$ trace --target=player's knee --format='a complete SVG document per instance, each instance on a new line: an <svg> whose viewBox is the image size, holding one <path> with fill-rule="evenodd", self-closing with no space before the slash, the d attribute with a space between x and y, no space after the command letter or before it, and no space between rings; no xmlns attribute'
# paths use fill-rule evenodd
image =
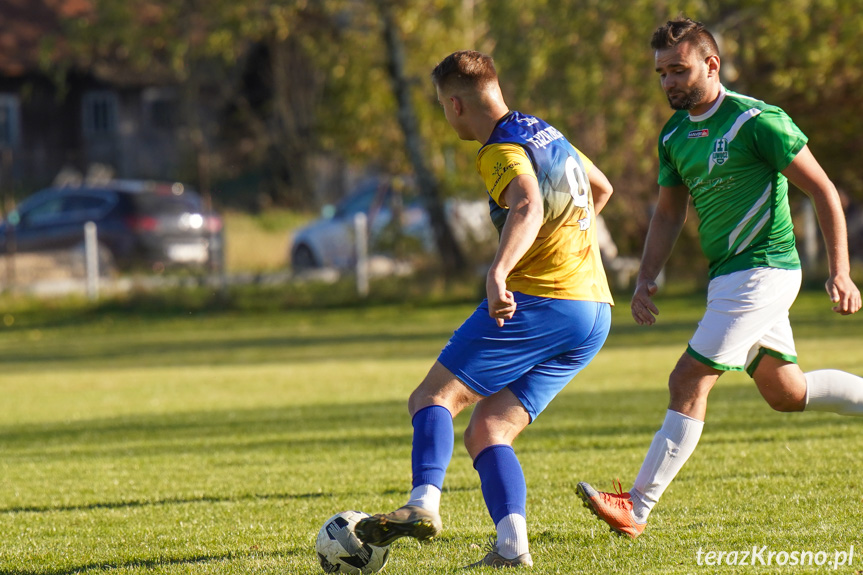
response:
<svg viewBox="0 0 863 575"><path fill-rule="evenodd" d="M444 397L439 394L431 394L421 388L417 388L410 396L408 400L408 410L412 418L418 412L423 409L430 406L436 405L444 407L449 410L451 414L455 414L459 412L448 402L446 397Z"/></svg>
<svg viewBox="0 0 863 575"><path fill-rule="evenodd" d="M464 445L469 455L473 458L483 449L482 445L483 441L475 426L471 422L465 430L463 440Z"/></svg>
<svg viewBox="0 0 863 575"><path fill-rule="evenodd" d="M409 397L407 405L409 413L412 416L423 407L426 402L426 395L420 393L419 388L413 391Z"/></svg>
<svg viewBox="0 0 863 575"><path fill-rule="evenodd" d="M505 443L505 439L494 434L492 429L485 425L486 421L471 421L465 431L463 440L466 449L471 458L475 458L482 450L489 446L498 444Z"/></svg>

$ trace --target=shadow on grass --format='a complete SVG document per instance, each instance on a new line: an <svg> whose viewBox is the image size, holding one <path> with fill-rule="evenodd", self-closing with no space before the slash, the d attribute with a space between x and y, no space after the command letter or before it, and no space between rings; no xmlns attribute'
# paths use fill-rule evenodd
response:
<svg viewBox="0 0 863 575"><path fill-rule="evenodd" d="M121 569L137 569L152 570L161 567L171 566L196 565L252 558L281 558L285 556L285 552L263 552L259 551L239 552L233 551L228 553L174 558L135 559L124 562L97 562L71 567L56 569L49 568L29 570L14 569L14 571L0 570L0 575L73 575L91 572L109 572Z"/></svg>
<svg viewBox="0 0 863 575"><path fill-rule="evenodd" d="M101 502L77 505L61 505L27 506L0 508L0 514L9 513L40 513L84 511L110 509L124 509L142 507L153 507L173 505L183 505L201 503L230 503L244 501L289 500L324 498L332 495L327 493L306 493L300 494L278 493L270 494L252 494L232 496L208 496L181 498L167 498L155 500L139 500L108 502Z"/></svg>
<svg viewBox="0 0 863 575"><path fill-rule="evenodd" d="M152 366L156 357L158 366L195 366L254 365L263 362L324 362L337 357L342 360L407 359L426 358L430 364L473 306L464 304L411 306L391 304L344 310L316 309L249 313L241 318L229 313L177 314L152 317L106 316L60 309L57 319L45 312L36 321L17 320L5 330L21 330L10 334L9 346L0 345L0 360L8 374L38 366L91 368L95 366ZM660 300L661 313L656 324L650 327L638 326L632 321L626 302L618 302L606 348L636 347L642 349L676 344L682 351L695 329L704 308L703 295ZM863 338L863 322L833 314L825 295L803 292L792 310L792 323L798 340L827 338L841 340L841 345ZM140 337L151 330L166 334L162 341ZM28 334L41 331L39 341L27 341Z"/></svg>
<svg viewBox="0 0 863 575"><path fill-rule="evenodd" d="M183 367L233 365L255 365L268 361L290 361L313 362L332 360L337 349L337 357L342 360L361 359L384 359L388 357L433 359L452 334L452 328L433 333L412 334L408 333L376 334L362 333L318 336L312 335L287 335L290 328L285 327L286 335L262 337L255 335L244 337L226 333L221 337L210 337L205 341L131 342L121 334L118 340L103 342L90 348L72 347L67 345L47 346L29 351L15 350L0 351L0 363L9 366L17 364L78 364L83 366L124 364L133 365L147 363L147 358L158 357L160 366L179 366Z"/></svg>
<svg viewBox="0 0 863 575"><path fill-rule="evenodd" d="M404 401L354 402L348 393L334 400L340 403L132 416L64 422L0 426L0 443L4 448L4 461L13 464L50 460L80 464L90 459L122 461L139 457L205 457L210 461L259 452L262 457L286 456L321 459L330 454L373 450L384 455L395 446L410 447L412 431ZM604 449L646 445L662 423L668 399L665 388L642 390L565 390L519 438L519 449ZM849 419L823 414L779 414L772 412L751 383L720 385L711 394L709 424L702 441L758 441L781 430L784 438L805 437L811 429L823 427L819 438L833 434L832 421L844 423L835 427L835 435L842 436ZM471 410L465 410L455 422L457 450ZM276 494L272 497L299 497L293 494Z"/></svg>

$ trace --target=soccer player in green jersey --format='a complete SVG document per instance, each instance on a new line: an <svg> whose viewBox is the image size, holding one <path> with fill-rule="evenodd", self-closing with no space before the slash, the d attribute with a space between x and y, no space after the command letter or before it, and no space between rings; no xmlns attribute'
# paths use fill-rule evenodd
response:
<svg viewBox="0 0 863 575"><path fill-rule="evenodd" d="M639 325L653 325L658 310L652 299L658 289L655 281L671 253L686 218L690 200L700 219L699 232L702 249L709 261L710 280L706 313L669 378L670 402L664 423L654 438L631 490L626 494L618 484L617 493L603 493L582 482L576 489L588 508L616 532L635 538L643 532L650 511L694 450L702 433L708 394L723 371L747 371L769 405L778 412L824 411L847 415L863 415L863 378L838 370L823 370L805 373L798 367L788 312L800 288L801 276L787 195L788 179L812 199L827 248L830 275L825 286L838 314L853 314L861 308L861 294L850 277L846 226L838 192L807 147L807 138L782 109L726 89L719 80L720 58L715 40L702 24L682 17L656 29L652 39L656 69L671 107L675 110L659 137L659 199L649 230L630 311Z"/></svg>

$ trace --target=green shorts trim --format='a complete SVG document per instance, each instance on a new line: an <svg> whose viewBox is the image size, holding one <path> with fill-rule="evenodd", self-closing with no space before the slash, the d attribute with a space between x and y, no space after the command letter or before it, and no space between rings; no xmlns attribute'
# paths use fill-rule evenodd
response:
<svg viewBox="0 0 863 575"><path fill-rule="evenodd" d="M766 355L791 363L797 364L797 356L786 354L767 348L761 347L755 357L746 369L747 373L752 377L762 358Z"/></svg>
<svg viewBox="0 0 863 575"><path fill-rule="evenodd" d="M732 366L718 363L696 352L691 346L687 346L686 352L695 359L711 368L722 371L744 371L744 368L740 366Z"/></svg>
<svg viewBox="0 0 863 575"><path fill-rule="evenodd" d="M695 359L711 368L721 371L736 371L740 372L744 371L752 376L757 368L762 358L766 355L791 363L796 364L798 360L797 356L786 354L767 348L761 347L752 361L747 367L725 365L714 361L705 357L694 350L688 345L686 352Z"/></svg>

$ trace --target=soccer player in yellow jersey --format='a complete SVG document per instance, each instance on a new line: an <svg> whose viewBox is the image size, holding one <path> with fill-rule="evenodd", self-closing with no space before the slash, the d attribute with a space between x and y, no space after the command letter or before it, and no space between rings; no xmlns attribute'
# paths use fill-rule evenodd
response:
<svg viewBox="0 0 863 575"><path fill-rule="evenodd" d="M365 519L356 524L356 533L366 544L385 545L404 535L423 540L432 538L443 528L439 512L442 485L454 446L453 417L468 406L476 404L463 439L480 477L483 496L498 533L486 555L471 567L487 565L495 567L531 566L526 519L526 481L512 444L521 431L540 414L558 392L596 355L608 335L612 300L600 257L594 218L613 192L604 174L573 147L558 130L538 118L507 109L491 57L472 50L452 53L433 70L432 77L445 117L461 139L481 142L476 164L490 197L491 217L500 234L500 244L487 276L487 298L452 336L428 374L408 399L414 432L412 456L413 486L408 503L394 512Z"/></svg>

